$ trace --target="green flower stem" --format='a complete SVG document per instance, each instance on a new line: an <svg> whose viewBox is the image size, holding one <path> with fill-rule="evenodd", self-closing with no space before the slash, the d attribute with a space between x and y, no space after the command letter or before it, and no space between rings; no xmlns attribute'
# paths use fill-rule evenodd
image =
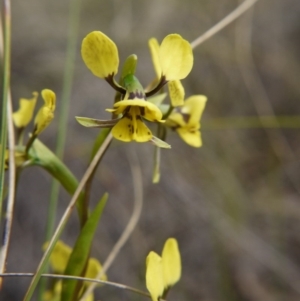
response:
<svg viewBox="0 0 300 301"><path fill-rule="evenodd" d="M278 115L280 116L260 116L238 117L220 118L216 118L205 120L201 122L202 129L207 130L233 129L241 129L262 128L290 128L288 129L295 128L300 128L300 115L290 116Z"/></svg>
<svg viewBox="0 0 300 301"><path fill-rule="evenodd" d="M37 135L33 134L32 134L29 139L26 145L25 152L26 155L28 155L28 153L32 145L37 137Z"/></svg>
<svg viewBox="0 0 300 301"><path fill-rule="evenodd" d="M7 135L7 106L9 94L10 78L10 71L11 59L10 55L11 49L11 23L10 4L10 0L3 0L4 32L4 39L0 39L1 49L1 57L3 53L3 94L0 106L1 110L0 133L0 217L2 214L2 210L4 191L4 180L5 158L5 154ZM4 43L1 42L4 40Z"/></svg>
<svg viewBox="0 0 300 301"><path fill-rule="evenodd" d="M163 119L166 120L172 112L174 108L172 105L170 105L167 112L163 115Z"/></svg>

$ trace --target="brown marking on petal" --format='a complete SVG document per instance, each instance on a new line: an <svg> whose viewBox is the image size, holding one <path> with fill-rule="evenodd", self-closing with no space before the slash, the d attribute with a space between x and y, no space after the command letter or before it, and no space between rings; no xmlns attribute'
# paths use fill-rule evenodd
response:
<svg viewBox="0 0 300 301"><path fill-rule="evenodd" d="M142 122L142 117L139 115L137 115L136 118L136 120L141 120Z"/></svg>
<svg viewBox="0 0 300 301"><path fill-rule="evenodd" d="M134 99L135 97L135 93L134 92L130 92L128 96L128 99Z"/></svg>
<svg viewBox="0 0 300 301"><path fill-rule="evenodd" d="M133 91L129 93L128 97L129 101L131 99L137 99L135 98L146 100L146 97L144 92L142 91L136 90L134 93Z"/></svg>
<svg viewBox="0 0 300 301"><path fill-rule="evenodd" d="M123 118L126 118L130 120L131 122L133 118L131 114L129 113L125 114L124 114Z"/></svg>
<svg viewBox="0 0 300 301"><path fill-rule="evenodd" d="M150 137L151 134L149 130L147 133Z"/></svg>
<svg viewBox="0 0 300 301"><path fill-rule="evenodd" d="M191 116L190 114L182 113L181 114L182 116L184 121L186 122L184 123L188 123L189 120Z"/></svg>
<svg viewBox="0 0 300 301"><path fill-rule="evenodd" d="M140 112L143 117L145 114L145 107L140 107Z"/></svg>

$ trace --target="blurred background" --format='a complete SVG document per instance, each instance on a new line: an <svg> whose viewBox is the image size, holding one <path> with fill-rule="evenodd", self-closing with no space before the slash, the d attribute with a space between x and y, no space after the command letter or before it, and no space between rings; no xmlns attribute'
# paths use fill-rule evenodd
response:
<svg viewBox="0 0 300 301"><path fill-rule="evenodd" d="M167 140L172 146L172 150L162 150L161 182L152 185L152 176L154 147L150 144L124 143L114 140L95 177L91 202L93 207L105 191L110 195L93 244L92 255L103 262L126 226L133 209L133 185L129 157L134 156L140 164L143 176L144 204L140 222L108 272L108 279L145 290L145 258L150 250L160 253L166 238L177 237L182 255L183 272L181 281L171 290L168 300L239 301L300 300L300 204L299 197L300 161L299 113L300 87L299 81L300 67L300 2L296 0L260 0L251 10L194 50L194 66L192 72L183 82L187 97L196 94L203 94L209 97L202 121L203 148L195 149L185 144L175 132L170 132ZM105 81L95 77L85 66L80 55L80 44L85 35L94 30L101 30L117 44L121 63L133 52L139 57L137 76L145 87L155 76L148 48L148 39L155 36L160 42L168 33L179 33L187 40L192 41L230 13L241 2L230 0L185 0L152 1L122 0L102 1L86 0L81 2L81 10L68 123L68 130L64 159L67 165L80 180L87 167L92 145L99 131L82 127L75 120L74 115L105 119L110 117L104 109L112 107L114 92ZM54 151L57 134L68 38L70 6L76 1L16 0L12 2L12 95L16 110L21 97L30 98L32 92L48 88L57 92L56 119L39 138ZM22 174L18 188L12 237L6 272L34 272L41 258L52 179L42 168L27 168ZM299 116L291 121L288 128L265 128L262 122L257 126L240 126L238 120L251 117L273 116ZM0 300L21 300L30 282L28 278L5 279ZM141 300L141 296L109 287L101 287L96 290L96 300ZM73 246L79 227L75 212L62 235L63 241ZM62 188L58 204L57 223L71 198Z"/></svg>

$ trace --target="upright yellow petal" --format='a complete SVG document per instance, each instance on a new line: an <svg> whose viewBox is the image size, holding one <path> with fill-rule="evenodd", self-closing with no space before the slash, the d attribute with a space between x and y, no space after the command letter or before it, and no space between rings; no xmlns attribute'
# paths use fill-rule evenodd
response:
<svg viewBox="0 0 300 301"><path fill-rule="evenodd" d="M13 113L13 119L15 126L19 128L26 127L31 120L32 118L37 99L38 95L38 93L37 92L33 92L33 97L30 99L21 98L19 102L19 110Z"/></svg>
<svg viewBox="0 0 300 301"><path fill-rule="evenodd" d="M172 286L177 282L178 282L181 276L181 259L179 250L177 240L173 238L169 238L166 242L163 249L162 254L162 264L164 279L164 288L168 288Z"/></svg>
<svg viewBox="0 0 300 301"><path fill-rule="evenodd" d="M184 114L189 114L191 115L188 121L188 125L192 125L194 126L199 123L199 122L201 118L207 101L207 97L203 95L195 95L186 99L184 106L181 111Z"/></svg>
<svg viewBox="0 0 300 301"><path fill-rule="evenodd" d="M36 116L34 121L35 125L35 129L34 134L37 135L41 133L50 123L54 117L54 112L56 104L56 96L54 92L48 89L44 89L41 93L45 103L43 107L41 107Z"/></svg>
<svg viewBox="0 0 300 301"><path fill-rule="evenodd" d="M149 46L152 59L152 60L156 74L158 79L161 77L162 73L159 56L159 44L156 38L151 38L148 43Z"/></svg>
<svg viewBox="0 0 300 301"><path fill-rule="evenodd" d="M176 34L170 34L164 38L161 45L159 50L159 54L160 66L161 66L163 75L167 77L165 78L170 81L173 80L179 80L185 78L190 72L192 68L193 64L193 55L191 46L189 42L183 39L180 35Z"/></svg>
<svg viewBox="0 0 300 301"><path fill-rule="evenodd" d="M155 252L151 251L147 257L146 260L146 286L151 296L152 300L152 301L156 301L162 296L164 289L164 281L163 274L162 261L161 257L157 254Z"/></svg>
<svg viewBox="0 0 300 301"><path fill-rule="evenodd" d="M50 264L54 272L62 274L64 272L68 262L72 249L67 245L61 241L59 239L56 244L51 254L50 259ZM43 250L47 249L48 243L49 242L46 242L43 246Z"/></svg>
<svg viewBox="0 0 300 301"><path fill-rule="evenodd" d="M81 50L81 54L84 61L86 65L91 71L94 75L101 78L105 78L112 74L116 75L118 71L119 59L117 47L113 41L100 31L93 31L86 36L83 40Z"/></svg>
<svg viewBox="0 0 300 301"><path fill-rule="evenodd" d="M170 81L168 84L169 91L169 95L171 100L171 103L173 107L182 106L184 105L184 100L185 92L183 87L180 81L178 80L174 80L176 81Z"/></svg>

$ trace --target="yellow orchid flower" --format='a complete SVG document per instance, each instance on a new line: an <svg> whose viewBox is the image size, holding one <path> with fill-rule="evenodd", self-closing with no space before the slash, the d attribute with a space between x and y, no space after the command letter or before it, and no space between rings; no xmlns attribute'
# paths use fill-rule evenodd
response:
<svg viewBox="0 0 300 301"><path fill-rule="evenodd" d="M163 297L165 298L168 291L175 283L179 281L181 274L181 260L177 240L173 238L169 238L165 243L162 253L161 257L153 251L150 252L146 259L146 286L150 294L153 301L157 301L159 298Z"/></svg>
<svg viewBox="0 0 300 301"><path fill-rule="evenodd" d="M154 122L164 122L162 119L162 114L158 107L152 103L145 100L145 95L138 81L131 75L124 78L124 86L128 89L124 99L114 104L114 109L107 109L107 111L112 112L116 115L122 115L122 117L115 125L112 130L112 134L115 138L125 142L128 142L134 140L138 142L146 142L151 140L153 136L149 128L143 123L143 119Z"/></svg>
<svg viewBox="0 0 300 301"><path fill-rule="evenodd" d="M151 141L159 147L171 148L168 144L153 136L149 128L143 123L143 119L153 122L163 122L162 118L162 114L156 106L147 101L147 97L154 95L157 92L169 81L174 81L171 90L173 95L181 95L182 90L177 81L187 76L192 67L193 61L192 51L189 43L179 35L175 34L168 35L163 41L157 52L160 70L160 79L157 84L151 91L145 92L138 79L134 76L137 59L136 55L131 55L126 62L121 77L120 84L117 83L114 78L118 71L119 61L118 50L114 42L108 37L100 31L93 31L86 36L83 40L81 50L82 57L86 65L91 72L98 77L105 79L121 96L120 101L114 104L114 108L106 110L122 117L112 120L101 120L82 117L76 117L77 121L83 125L89 127L113 127L112 134L116 139L126 142L132 141L143 142Z"/></svg>
<svg viewBox="0 0 300 301"><path fill-rule="evenodd" d="M168 36L163 40L161 46L155 38L151 38L149 41L149 46L155 71L156 71L157 78L164 78L168 84L171 102L174 107L178 106L182 106L184 102L184 90L179 80L186 77L190 72L192 68L193 64L193 56L192 49L189 42L183 39L180 35L174 34Z"/></svg>
<svg viewBox="0 0 300 301"><path fill-rule="evenodd" d="M37 92L33 92L33 97L30 99L21 98L19 101L19 110L13 113L13 119L15 126L19 128L23 128L27 126L30 121L31 121L36 103L38 95L38 93Z"/></svg>
<svg viewBox="0 0 300 301"><path fill-rule="evenodd" d="M54 92L48 89L44 89L41 93L45 103L43 107L41 107L36 116L34 121L35 127L34 133L32 133L36 136L42 132L50 123L54 117L54 112L56 105L56 96Z"/></svg>
<svg viewBox="0 0 300 301"><path fill-rule="evenodd" d="M184 141L191 146L196 147L202 147L202 142L200 130L200 120L206 104L207 97L203 95L194 95L187 99L182 107L178 107L174 109L174 110L167 119L165 124L175 130Z"/></svg>

